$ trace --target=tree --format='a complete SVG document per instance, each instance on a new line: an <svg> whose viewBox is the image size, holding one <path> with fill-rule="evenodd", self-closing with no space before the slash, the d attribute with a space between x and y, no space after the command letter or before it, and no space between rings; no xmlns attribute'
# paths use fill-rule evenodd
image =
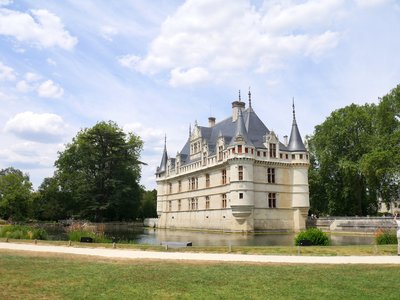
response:
<svg viewBox="0 0 400 300"><path fill-rule="evenodd" d="M126 134L113 121L100 122L91 128L82 130L77 135L59 156L55 164L57 170L55 175L58 179L61 191L70 195L75 206L74 213L79 217L95 221L118 220L132 220L137 216L141 195L141 190L139 185L140 175L140 166L139 157L143 143L139 137L131 133Z"/></svg>
<svg viewBox="0 0 400 300"><path fill-rule="evenodd" d="M148 218L156 218L157 216L157 191L154 189L150 191L143 190L141 203L139 213L139 217L143 219Z"/></svg>
<svg viewBox="0 0 400 300"><path fill-rule="evenodd" d="M376 198L375 191L368 188L366 178L360 166L360 162L365 154L369 152L371 147L370 139L373 134L373 116L376 109L374 105L358 106L354 104L333 112L322 124L315 127L315 132L309 141L311 159L312 163L310 173L312 174L310 184L310 201L312 206L316 204L316 209L321 209L326 213L333 215L365 215L376 211ZM315 199L322 196L326 199ZM322 206L321 201L325 202Z"/></svg>
<svg viewBox="0 0 400 300"><path fill-rule="evenodd" d="M308 139L310 155L310 174L309 178L311 210L333 215L363 215L376 213L378 209L378 199L388 203L399 199L400 167L400 84L388 94L382 98L378 105L367 105L360 106L353 104L333 112L323 123L315 127L314 135Z"/></svg>
<svg viewBox="0 0 400 300"><path fill-rule="evenodd" d="M29 176L21 171L12 167L4 169L0 170L0 218L7 219L17 220L17 221L25 219L27 216L29 203L32 193L32 184L29 179Z"/></svg>

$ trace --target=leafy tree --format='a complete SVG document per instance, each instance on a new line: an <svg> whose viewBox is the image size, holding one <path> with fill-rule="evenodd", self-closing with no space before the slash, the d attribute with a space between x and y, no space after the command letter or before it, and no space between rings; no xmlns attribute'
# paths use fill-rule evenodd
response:
<svg viewBox="0 0 400 300"><path fill-rule="evenodd" d="M70 196L74 207L74 215L94 221L121 220L132 220L137 216L141 195L141 190L139 185L140 173L140 166L139 157L143 143L139 137L131 133L126 134L113 121L100 122L91 128L82 130L77 135L59 156L55 164L57 170L55 175L59 181L60 190Z"/></svg>
<svg viewBox="0 0 400 300"><path fill-rule="evenodd" d="M150 191L147 191L143 190L141 203L139 213L139 217L143 219L146 218L153 218L157 217L157 191L154 189Z"/></svg>
<svg viewBox="0 0 400 300"><path fill-rule="evenodd" d="M27 217L28 209L29 202L32 194L32 185L27 174L23 174L20 170L10 167L11 168L2 169L0 172L0 218L7 219L17 220L17 221L25 219Z"/></svg>
<svg viewBox="0 0 400 300"><path fill-rule="evenodd" d="M378 199L382 199L386 204L399 198L400 166L400 84L383 98L378 105L367 105L360 106L353 104L333 112L323 123L315 127L314 135L308 139L310 154L310 174L309 178L311 211L320 212L333 215L363 215L376 213L378 208Z"/></svg>

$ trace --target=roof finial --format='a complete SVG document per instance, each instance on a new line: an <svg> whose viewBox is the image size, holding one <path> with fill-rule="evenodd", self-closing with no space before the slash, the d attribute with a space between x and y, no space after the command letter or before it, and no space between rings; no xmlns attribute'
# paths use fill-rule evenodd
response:
<svg viewBox="0 0 400 300"><path fill-rule="evenodd" d="M293 120L295 120L295 110L294 97L292 99L293 116Z"/></svg>
<svg viewBox="0 0 400 300"><path fill-rule="evenodd" d="M164 149L166 149L167 136L165 132L164 146Z"/></svg>
<svg viewBox="0 0 400 300"><path fill-rule="evenodd" d="M239 89L239 102L241 102L241 91Z"/></svg>
<svg viewBox="0 0 400 300"><path fill-rule="evenodd" d="M251 94L250 87L249 85L249 90L248 94L249 98L249 108L253 107L252 106L251 99Z"/></svg>

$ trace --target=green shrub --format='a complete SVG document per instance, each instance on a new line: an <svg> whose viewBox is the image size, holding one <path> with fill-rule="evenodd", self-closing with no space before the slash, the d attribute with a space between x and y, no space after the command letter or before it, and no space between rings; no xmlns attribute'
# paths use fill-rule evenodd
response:
<svg viewBox="0 0 400 300"><path fill-rule="evenodd" d="M393 244L397 244L398 243L397 239L396 232L387 230L383 231L381 231L375 235L375 240L377 245Z"/></svg>
<svg viewBox="0 0 400 300"><path fill-rule="evenodd" d="M106 238L103 234L97 233L87 230L73 230L68 232L68 236L69 240L78 242L80 241L82 237L88 237L92 238L94 242L99 243L110 243L111 241L111 239Z"/></svg>
<svg viewBox="0 0 400 300"><path fill-rule="evenodd" d="M38 228L34 228L29 226L19 225L8 225L4 226L0 226L0 237L6 237L14 239L31 239L46 240L48 237L47 233L44 229Z"/></svg>
<svg viewBox="0 0 400 300"><path fill-rule="evenodd" d="M327 246L331 243L330 242L329 238L326 233L325 233L319 229L315 228L311 228L304 231L301 231L295 238L295 245L298 246L300 245L300 241L303 240L309 240L312 244L313 245L323 246Z"/></svg>

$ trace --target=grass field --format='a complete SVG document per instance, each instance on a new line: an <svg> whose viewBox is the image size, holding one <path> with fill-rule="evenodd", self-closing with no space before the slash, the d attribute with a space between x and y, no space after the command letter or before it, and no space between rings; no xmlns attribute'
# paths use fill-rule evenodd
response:
<svg viewBox="0 0 400 300"><path fill-rule="evenodd" d="M399 289L400 267L384 265L379 266L373 265L317 265L201 263L163 262L116 260L109 260L63 255L13 253L8 251L0 251L0 299L7 299L330 299L399 299Z"/></svg>

